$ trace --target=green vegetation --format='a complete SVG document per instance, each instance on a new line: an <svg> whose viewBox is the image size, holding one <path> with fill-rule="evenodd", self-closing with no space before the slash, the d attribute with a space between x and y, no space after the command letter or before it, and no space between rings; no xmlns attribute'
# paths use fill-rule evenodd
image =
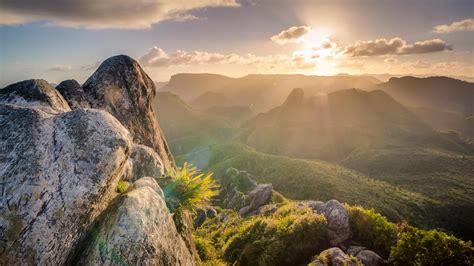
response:
<svg viewBox="0 0 474 266"><path fill-rule="evenodd" d="M324 254L318 256L320 252L330 247L327 240L327 226L325 217L314 213L311 209L287 201L280 204L270 204L262 208L260 215L244 218L240 217L233 211L219 209L219 216L207 220L203 225L197 228L194 233L197 249L203 265L301 265L315 260L328 261ZM471 242L466 242L440 231L434 230L424 230L409 226L405 223L394 224L373 210L368 210L358 206L345 205L349 215L351 233L351 240L374 251L395 265L474 265L474 250ZM354 263L359 263L357 259L353 258Z"/></svg>
<svg viewBox="0 0 474 266"><path fill-rule="evenodd" d="M183 167L171 170L168 174L169 178L164 182L163 189L165 196L166 203L171 212L175 213L185 209L194 212L200 207L208 203L213 196L217 195L217 188L218 186L212 178L212 173L200 173L198 169L192 165L184 163Z"/></svg>
<svg viewBox="0 0 474 266"><path fill-rule="evenodd" d="M434 230L423 230L408 226L402 231L401 236L396 244L392 249L390 255L390 262L394 265L474 265L474 249L471 242L465 242L445 233Z"/></svg>
<svg viewBox="0 0 474 266"><path fill-rule="evenodd" d="M127 191L130 185L130 183L126 181L119 181L117 185L116 191L119 193L123 193Z"/></svg>
<svg viewBox="0 0 474 266"><path fill-rule="evenodd" d="M358 207L350 206L346 204L345 207L348 213L349 217L351 231L354 239L356 239L364 246L370 249L378 252L386 257L390 254L390 249L397 241L398 228L395 224L391 223L384 217L373 210L374 209L369 210Z"/></svg>
<svg viewBox="0 0 474 266"><path fill-rule="evenodd" d="M200 240L201 243L213 243L218 256L222 256L223 260L229 264L248 265L288 265L308 262L314 254L327 247L326 232L326 221L324 216L316 214L307 208L298 208L289 203L280 206L275 212L275 205L269 205L260 216L242 219L234 213L228 213L227 221L220 223L217 217L208 221L195 232L198 238L207 238L208 242ZM199 249L208 252L200 254L201 258L214 257L209 255L210 247Z"/></svg>

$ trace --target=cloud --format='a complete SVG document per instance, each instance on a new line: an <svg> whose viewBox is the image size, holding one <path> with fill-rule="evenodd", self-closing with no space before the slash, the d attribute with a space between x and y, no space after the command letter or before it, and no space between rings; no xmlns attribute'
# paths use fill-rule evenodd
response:
<svg viewBox="0 0 474 266"><path fill-rule="evenodd" d="M297 51L291 55L279 54L264 56L257 56L252 54L240 55L232 53L228 54L200 51L187 52L182 50L177 50L176 52L169 54L162 49L156 46L151 49L139 59L140 64L145 67L164 68L178 66L194 66L199 65L224 64L255 66L268 69L278 68L290 70L314 68L316 63L314 59L308 58Z"/></svg>
<svg viewBox="0 0 474 266"><path fill-rule="evenodd" d="M59 72L64 71L68 71L72 70L72 66L68 65L55 65L53 66L49 68L48 67L48 71L55 71Z"/></svg>
<svg viewBox="0 0 474 266"><path fill-rule="evenodd" d="M353 69L363 70L365 67L365 63L362 61L357 60L353 61L349 61L345 60L337 64L337 66L338 68Z"/></svg>
<svg viewBox="0 0 474 266"><path fill-rule="evenodd" d="M395 58L386 58L384 61L384 62L389 64L396 63L399 61Z"/></svg>
<svg viewBox="0 0 474 266"><path fill-rule="evenodd" d="M422 69L429 68L433 65L431 63L423 61L417 60L419 61L413 62L409 62L402 65L403 68L413 68Z"/></svg>
<svg viewBox="0 0 474 266"><path fill-rule="evenodd" d="M447 50L452 50L452 46L445 43L443 40L437 39L421 41L409 44L404 40L398 37L389 40L385 39L379 39L367 41L358 41L354 44L345 47L344 54L355 57L358 56L368 56L391 55L421 54L426 53L439 52Z"/></svg>
<svg viewBox="0 0 474 266"><path fill-rule="evenodd" d="M85 65L80 67L80 70L84 70L88 71L90 70L94 70L99 67L99 66L101 63L100 61L96 61L96 62L91 64Z"/></svg>
<svg viewBox="0 0 474 266"><path fill-rule="evenodd" d="M433 30L434 33L447 33L463 31L474 31L474 19L470 18L464 20L453 22L450 24L444 24L435 26Z"/></svg>
<svg viewBox="0 0 474 266"><path fill-rule="evenodd" d="M128 28L132 29L147 28L156 23L166 20L186 20L195 18L190 12L194 10L209 7L236 7L240 5L234 0L203 0L195 1L159 0L143 0L139 1L121 0L63 0L59 1L55 0L2 0L0 12L0 25L24 24L30 22L45 22L49 24L70 27L78 27L98 29L113 28Z"/></svg>
<svg viewBox="0 0 474 266"><path fill-rule="evenodd" d="M306 35L311 31L311 27L309 26L301 25L303 26L294 26L282 31L279 33L271 37L270 39L274 42L279 43L277 44L296 43L301 42L305 35Z"/></svg>

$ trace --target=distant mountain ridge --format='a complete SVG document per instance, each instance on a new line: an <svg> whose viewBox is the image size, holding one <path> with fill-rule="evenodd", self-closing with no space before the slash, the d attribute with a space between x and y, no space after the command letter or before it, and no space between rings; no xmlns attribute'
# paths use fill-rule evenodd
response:
<svg viewBox="0 0 474 266"><path fill-rule="evenodd" d="M219 93L229 99L227 105L247 105L257 112L265 111L282 103L293 88L298 87L303 89L307 95L316 95L353 87L362 88L369 88L381 82L377 79L370 77L338 76L316 76L294 75L279 75L281 74L269 75L253 74L238 78L233 78L215 74L178 74L171 77L170 82L161 88L162 91L170 91L178 95L184 100L189 102L193 101L203 94L208 92Z"/></svg>

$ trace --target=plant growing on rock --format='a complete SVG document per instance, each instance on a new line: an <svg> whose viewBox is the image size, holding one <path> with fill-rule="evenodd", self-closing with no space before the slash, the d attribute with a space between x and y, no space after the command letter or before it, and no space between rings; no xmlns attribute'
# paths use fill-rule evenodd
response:
<svg viewBox="0 0 474 266"><path fill-rule="evenodd" d="M181 219L184 209L194 213L197 209L208 203L218 192L218 184L212 179L213 172L201 173L197 168L190 164L184 163L183 167L172 169L168 172L168 177L162 180L159 180L163 189L167 206L174 215L174 219L179 230L181 226Z"/></svg>

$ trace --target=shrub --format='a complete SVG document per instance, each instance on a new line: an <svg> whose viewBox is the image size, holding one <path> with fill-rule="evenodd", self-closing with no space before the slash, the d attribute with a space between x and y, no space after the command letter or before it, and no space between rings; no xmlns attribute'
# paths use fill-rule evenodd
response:
<svg viewBox="0 0 474 266"><path fill-rule="evenodd" d="M474 265L474 250L470 241L466 242L442 232L434 230L423 230L412 227L407 227L396 244L392 249L390 256L390 262L395 265Z"/></svg>
<svg viewBox="0 0 474 266"><path fill-rule="evenodd" d="M116 191L119 193L123 193L127 191L130 186L130 183L126 181L119 181L117 185Z"/></svg>
<svg viewBox="0 0 474 266"><path fill-rule="evenodd" d="M208 203L213 196L217 195L217 190L218 186L212 178L212 173L208 173L204 174L199 172L198 168L186 163L181 168L173 169L168 173L169 178L166 181L163 188L166 203L171 212L175 213L185 209L194 212L200 207Z"/></svg>
<svg viewBox="0 0 474 266"><path fill-rule="evenodd" d="M250 219L243 223L235 233L233 237L229 239L224 247L224 260L230 263L235 263L239 265L288 265L306 263L310 260L313 255L327 246L326 233L327 222L323 215L314 214L310 209L297 208L292 204L288 204L280 208L274 213L268 216L261 216Z"/></svg>
<svg viewBox="0 0 474 266"><path fill-rule="evenodd" d="M350 226L352 234L352 238L368 248L377 251L386 257L390 254L390 249L396 243L398 230L397 229L397 225L388 221L385 217L377 213L372 209L368 210L358 206L353 206L345 205L349 218Z"/></svg>

